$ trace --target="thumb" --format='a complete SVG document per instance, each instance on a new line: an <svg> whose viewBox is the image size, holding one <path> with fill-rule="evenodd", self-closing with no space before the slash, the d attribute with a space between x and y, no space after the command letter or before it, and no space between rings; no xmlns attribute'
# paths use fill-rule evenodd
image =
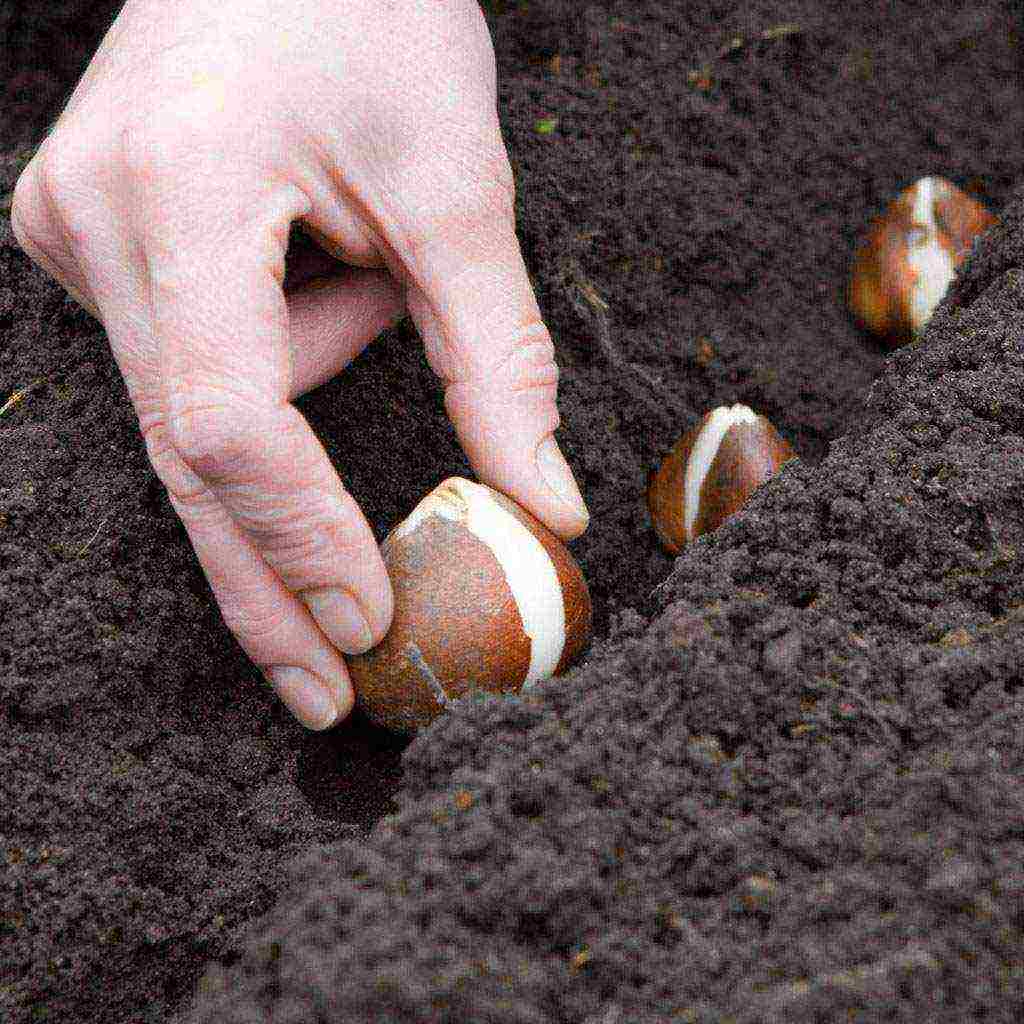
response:
<svg viewBox="0 0 1024 1024"><path fill-rule="evenodd" d="M553 435L560 421L556 400L559 373L550 334L543 323L512 225L493 223L471 231L461 230L418 247L414 265L405 268L410 278L406 303L425 343L428 362L445 384L445 407L464 451L479 479L515 499L565 540L574 538L586 529L590 516L573 475Z"/></svg>

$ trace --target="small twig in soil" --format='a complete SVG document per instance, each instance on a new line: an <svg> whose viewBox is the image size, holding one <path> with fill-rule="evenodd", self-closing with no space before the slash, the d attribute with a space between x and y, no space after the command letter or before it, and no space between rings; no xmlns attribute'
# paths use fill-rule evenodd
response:
<svg viewBox="0 0 1024 1024"><path fill-rule="evenodd" d="M76 559L82 556L97 537L102 527L110 517L108 514L100 523L93 534L76 554Z"/></svg>
<svg viewBox="0 0 1024 1024"><path fill-rule="evenodd" d="M752 41L760 40L765 41L773 41L803 32L802 26L796 23L781 23L764 30L756 36L750 39L739 36L732 37L718 52L718 56L722 58L742 48Z"/></svg>
<svg viewBox="0 0 1024 1024"><path fill-rule="evenodd" d="M774 40L803 32L803 27L796 23L783 23L767 29L761 33L761 38L765 40Z"/></svg>
<svg viewBox="0 0 1024 1024"><path fill-rule="evenodd" d="M12 393L5 403L0 408L0 416L2 416L22 402L29 394L34 389L44 382L44 379L40 378L21 388Z"/></svg>
<svg viewBox="0 0 1024 1024"><path fill-rule="evenodd" d="M742 49L749 44L758 40L771 42L804 32L803 27L796 23L781 23L764 30L754 37L747 38L740 36L731 37L717 52L717 58L722 59ZM689 83L706 92L714 86L713 68L712 64L705 64L701 68L689 70L688 77Z"/></svg>
<svg viewBox="0 0 1024 1024"><path fill-rule="evenodd" d="M608 317L609 305L597 291L594 285L583 274L576 261L572 260L568 267L570 278L569 297L574 307L584 320L591 320L595 322L598 341L608 361L616 367L630 370L657 392L662 390L663 384L661 380L646 371L643 367L628 361L621 355L613 341Z"/></svg>

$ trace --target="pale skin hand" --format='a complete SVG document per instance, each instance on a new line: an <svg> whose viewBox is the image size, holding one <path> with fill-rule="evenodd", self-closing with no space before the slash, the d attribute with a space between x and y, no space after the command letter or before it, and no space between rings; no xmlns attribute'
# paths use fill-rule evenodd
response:
<svg viewBox="0 0 1024 1024"><path fill-rule="evenodd" d="M371 529L292 400L338 373L386 326L409 311L421 335L431 367L444 382L447 412L477 477L517 499L565 540L582 533L589 517L554 438L558 369L514 233L512 177L496 114L495 55L476 0L128 0L75 90L62 116L17 183L11 214L15 234L26 253L103 323L137 413L150 458L188 532L228 627L298 719L310 728L325 728L347 716L355 700L342 653L359 653L384 637L393 612L391 587ZM284 295L284 255L291 222L300 221L327 251L353 268L347 275Z"/></svg>

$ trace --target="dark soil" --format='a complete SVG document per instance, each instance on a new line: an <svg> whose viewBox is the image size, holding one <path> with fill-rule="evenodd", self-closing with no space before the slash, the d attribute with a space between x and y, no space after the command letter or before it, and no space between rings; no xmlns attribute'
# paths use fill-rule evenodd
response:
<svg viewBox="0 0 1024 1024"><path fill-rule="evenodd" d="M592 527L574 546L595 597L597 639L581 666L528 699L467 698L409 745L355 717L327 736L305 733L272 698L223 625L186 538L148 464L132 410L99 326L29 262L15 245L5 213L19 168L56 115L114 12L85 2L0 8L0 382L0 400L36 383L0 422L0 1020L64 1022L553 1022L1020 1021L1024 1002L1024 524L1024 194L1015 193L1024 159L1024 102L1015 11L1000 3L819 0L592 4L508 1L488 12L499 57L502 117L520 185L520 237L563 368L561 441L591 505ZM414 332L404 323L301 404L380 537L434 484L466 469ZM856 236L899 188L925 173L943 174L982 197L1002 220L978 245L922 341L889 357L850 323L841 297ZM737 400L764 411L801 454L732 521L673 562L657 548L642 500L646 472L709 407Z"/></svg>

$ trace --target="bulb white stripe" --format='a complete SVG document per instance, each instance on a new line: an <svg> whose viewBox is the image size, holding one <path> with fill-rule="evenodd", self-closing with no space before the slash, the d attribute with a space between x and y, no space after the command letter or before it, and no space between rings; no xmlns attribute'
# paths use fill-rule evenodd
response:
<svg viewBox="0 0 1024 1024"><path fill-rule="evenodd" d="M915 227L923 229L924 233L917 245L911 240L908 249L908 262L915 275L914 284L910 291L910 317L915 332L922 330L952 282L955 272L953 257L941 243L935 213L935 203L941 184L935 177L924 177L916 183L912 219Z"/></svg>
<svg viewBox="0 0 1024 1024"><path fill-rule="evenodd" d="M694 443L686 467L684 491L684 529L687 540L693 541L693 529L700 507L700 491L711 465L715 459L724 436L732 426L741 423L757 423L757 414L747 406L738 403L731 407L721 406L713 411Z"/></svg>
<svg viewBox="0 0 1024 1024"><path fill-rule="evenodd" d="M483 486L455 477L445 482L441 487L456 491L465 503L466 509L462 510L440 496L429 495L395 531L396 538L412 533L428 516L435 515L460 522L491 551L502 570L523 624L524 632L531 642L529 667L521 688L526 688L553 675L561 658L565 643L565 615L564 600L556 569L547 551L534 534L513 515L498 504Z"/></svg>

